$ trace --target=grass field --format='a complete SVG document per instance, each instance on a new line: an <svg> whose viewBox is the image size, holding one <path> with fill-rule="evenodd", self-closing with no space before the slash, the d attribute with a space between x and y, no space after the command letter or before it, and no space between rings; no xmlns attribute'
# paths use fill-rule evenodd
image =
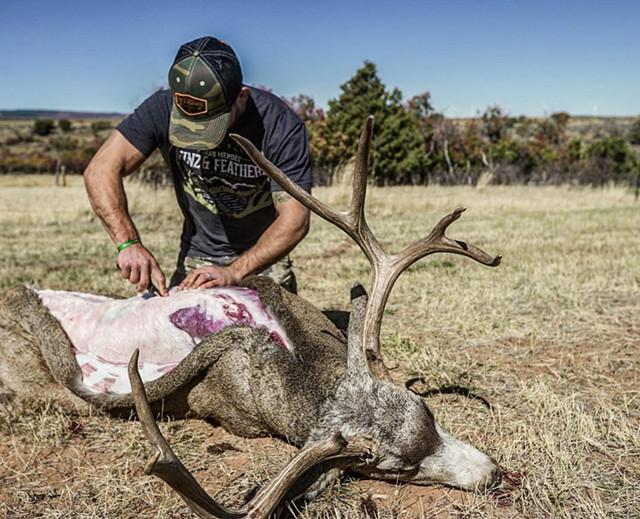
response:
<svg viewBox="0 0 640 519"><path fill-rule="evenodd" d="M369 220L385 246L394 251L428 232L440 216L460 205L469 209L448 233L504 256L502 265L492 270L464 258L439 255L422 260L400 278L388 304L382 332L384 353L399 384L411 376L423 376L423 390L459 385L491 402L491 410L474 398L438 393L426 399L443 427L494 456L512 475L502 492L476 495L445 488L424 488L350 479L332 487L302 511L300 517L358 517L365 514L399 518L438 517L550 517L583 518L640 517L640 205L624 188L490 187L427 187L370 189L368 204ZM7 517L192 517L178 497L158 480L144 476L142 470L149 451L138 423L97 416L80 418L66 415L54 406L38 407L16 401L0 403L0 513ZM113 247L89 207L79 178L72 176L69 188L54 188L52 177L0 176L0 287L5 288L21 283L41 287L129 296L134 290L115 274ZM274 439L244 440L196 419L161 424L178 455L212 494L228 504L238 504L253 487L273 475L294 452L288 445ZM322 308L347 309L349 286L356 280L367 281L368 267L359 249L337 230L315 217L309 237L293 252L302 296ZM150 190L132 182L128 187L130 208L146 245L154 251L168 275L174 263L181 220L171 190ZM335 206L347 206L348 190L338 187L317 190L315 195Z"/></svg>

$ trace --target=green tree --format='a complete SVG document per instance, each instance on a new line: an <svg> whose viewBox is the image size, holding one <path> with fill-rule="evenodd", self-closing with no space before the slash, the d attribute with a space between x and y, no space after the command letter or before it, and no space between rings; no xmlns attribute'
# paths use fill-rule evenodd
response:
<svg viewBox="0 0 640 519"><path fill-rule="evenodd" d="M33 133L40 136L46 136L52 133L54 129L54 121L50 119L38 119L34 121Z"/></svg>
<svg viewBox="0 0 640 519"><path fill-rule="evenodd" d="M428 117L435 112L433 105L431 103L431 94L427 91L412 97L407 103L407 111L411 114L415 116L417 120L422 120Z"/></svg>
<svg viewBox="0 0 640 519"><path fill-rule="evenodd" d="M330 100L326 123L326 135L331 155L328 159L337 164L354 155L363 125L368 115L374 115L376 126L374 132L371 166L375 183L380 185L421 180L424 174L424 156L421 146L422 140L414 120L402 104L401 92L396 89L389 93L378 75L375 64L366 61L353 77L341 86L341 94L338 99Z"/></svg>
<svg viewBox="0 0 640 519"><path fill-rule="evenodd" d="M422 146L422 138L411 115L407 112L402 104L402 95L399 89L394 89L388 97L385 116L378 126L378 131L374 144L374 178L377 184L420 183L425 182L425 156Z"/></svg>

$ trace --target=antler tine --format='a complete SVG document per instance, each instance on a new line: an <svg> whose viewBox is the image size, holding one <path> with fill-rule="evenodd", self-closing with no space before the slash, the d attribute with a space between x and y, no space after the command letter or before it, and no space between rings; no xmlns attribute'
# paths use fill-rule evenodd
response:
<svg viewBox="0 0 640 519"><path fill-rule="evenodd" d="M369 116L366 121L360 139L355 161L352 182L353 186L350 213L354 225L357 229L364 220L364 209L366 192L369 154L370 147L373 131L373 126L374 120L373 116Z"/></svg>
<svg viewBox="0 0 640 519"><path fill-rule="evenodd" d="M145 470L145 474L157 476L174 489L191 509L202 519L237 519L242 518L267 519L297 480L308 470L318 463L329 460L341 461L348 460L352 462L356 460L371 457L374 450L370 441L362 438L354 438L347 442L339 432L332 436L304 447L297 454L271 482L258 492L254 498L242 509L232 509L224 507L211 498L179 460L162 434L156 422L138 370L139 350L135 349L129 363L128 370L137 413L148 441L159 450L151 456Z"/></svg>
<svg viewBox="0 0 640 519"><path fill-rule="evenodd" d="M340 465L345 463L349 464L372 463L376 457L373 442L367 438L359 437L349 438L348 443L340 433L336 432L330 437L303 447L282 471L263 489L254 497L247 507L247 517L254 518L269 518L277 505L285 496L299 478L315 465L322 461L330 461Z"/></svg>
<svg viewBox="0 0 640 519"><path fill-rule="evenodd" d="M450 239L445 234L448 227L455 221L459 219L466 208L457 208L451 213L442 218L436 225L428 236L408 246L398 254L393 257L394 262L401 271L407 268L419 259L435 252L445 252L463 255L475 260L484 265L494 267L499 265L501 261L501 256L497 256L493 257L481 249L473 245L463 241Z"/></svg>
<svg viewBox="0 0 640 519"><path fill-rule="evenodd" d="M464 208L458 208L441 219L428 236L409 245L399 253L388 257L389 261L385 262L383 271L374 276L374 286L364 325L364 334L365 348L379 354L379 340L381 324L385 306L390 292L399 275L417 260L431 254L438 252L447 252L466 256L488 266L494 267L499 265L501 261L501 256L493 257L478 247L459 240L452 240L444 235L449 225L458 219L465 210Z"/></svg>

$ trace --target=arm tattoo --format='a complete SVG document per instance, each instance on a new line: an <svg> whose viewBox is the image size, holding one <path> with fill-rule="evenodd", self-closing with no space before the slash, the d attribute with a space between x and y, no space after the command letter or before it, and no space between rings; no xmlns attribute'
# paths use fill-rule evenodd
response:
<svg viewBox="0 0 640 519"><path fill-rule="evenodd" d="M277 203L279 204L284 203L291 199L293 197L287 193L283 191L277 191L272 193L273 200Z"/></svg>

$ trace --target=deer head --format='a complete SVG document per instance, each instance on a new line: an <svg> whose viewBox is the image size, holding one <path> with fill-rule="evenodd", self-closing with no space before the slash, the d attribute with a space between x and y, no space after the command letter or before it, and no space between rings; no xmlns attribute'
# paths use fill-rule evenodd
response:
<svg viewBox="0 0 640 519"><path fill-rule="evenodd" d="M372 265L373 278L371 298L359 284L352 289L352 311L348 330L347 369L337 388L335 396L328 400L306 444L281 472L241 510L231 510L223 507L210 498L175 456L156 424L137 369L138 356L135 352L129 365L129 374L138 415L148 440L158 448L144 471L159 477L169 484L201 518L268 517L279 503L310 468L321 466L326 472L347 468L372 477L420 484L439 483L472 490L491 488L500 482L500 469L490 457L471 446L450 436L440 428L424 401L412 392L393 384L379 354L381 320L389 294L398 276L418 259L437 252L447 252L463 255L489 266L498 266L501 257L493 258L477 247L445 236L447 227L460 217L464 209L458 209L441 219L428 236L410 245L398 254L387 254L368 226L364 213L368 158L374 119L369 116L360 139L353 178L353 193L350 210L344 213L333 210L297 186L242 136L232 135L257 165L280 184L289 194L323 218L341 228L360 246ZM327 478L320 478L321 482L311 492L320 490Z"/></svg>

